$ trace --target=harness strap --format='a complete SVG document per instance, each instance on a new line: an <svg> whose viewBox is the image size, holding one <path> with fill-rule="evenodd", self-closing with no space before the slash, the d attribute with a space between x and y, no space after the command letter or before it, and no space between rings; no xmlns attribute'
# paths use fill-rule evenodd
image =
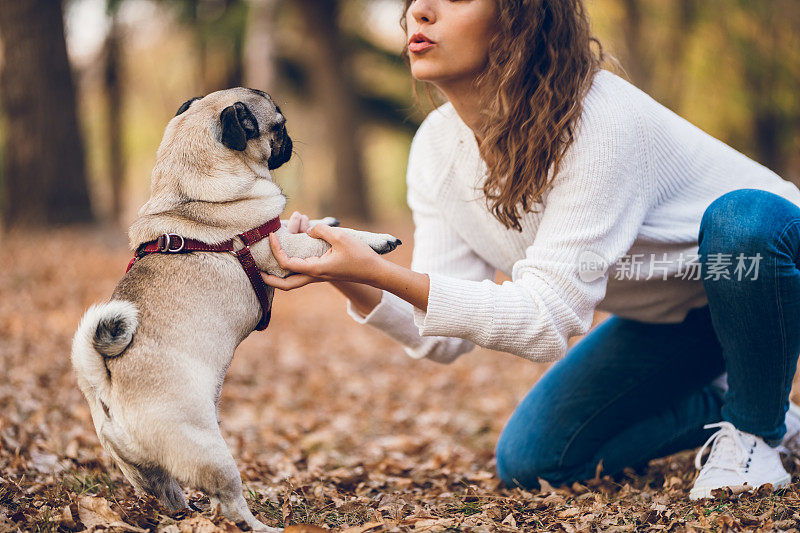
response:
<svg viewBox="0 0 800 533"><path fill-rule="evenodd" d="M276 217L262 225L237 235L244 245L241 249L235 250L233 238L218 244L210 244L197 240L183 237L177 234L162 234L156 239L142 244L138 247L134 256L127 266L126 273L130 270L137 259L152 253L184 253L200 251L215 252L233 252L239 261L248 278L261 306L262 314L255 330L261 331L267 328L271 317L271 306L274 293L274 288L266 284L261 276L249 247L281 228L280 217Z"/></svg>
<svg viewBox="0 0 800 533"><path fill-rule="evenodd" d="M244 247L236 251L235 254L248 277L259 301L262 308L262 316L255 328L256 331L261 331L267 328L271 317L271 305L274 293L274 288L266 284L261 276L251 252L248 246Z"/></svg>
<svg viewBox="0 0 800 533"><path fill-rule="evenodd" d="M174 253L198 251L205 251L218 252L233 251L233 241L229 240L218 244L208 244L197 240L186 238L176 234L162 234L155 240L148 243L143 243L137 250L137 255L140 256L150 253Z"/></svg>

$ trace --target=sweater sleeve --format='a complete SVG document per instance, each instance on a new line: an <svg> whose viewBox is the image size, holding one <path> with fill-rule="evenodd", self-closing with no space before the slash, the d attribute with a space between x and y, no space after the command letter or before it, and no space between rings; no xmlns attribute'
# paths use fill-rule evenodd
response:
<svg viewBox="0 0 800 533"><path fill-rule="evenodd" d="M565 155L562 168L546 198L544 211L535 237L522 258L513 265L512 280L498 285L491 280L471 281L440 273L431 273L427 312L415 308L415 322L422 336L440 335L464 338L484 347L511 353L535 361L552 361L564 357L570 337L587 333L591 327L594 309L605 296L610 267L630 249L650 207L655 201L655 183L648 161L646 132L634 110L618 110L611 113L605 112L580 123L573 144ZM607 266L596 274L581 269L589 261Z"/></svg>
<svg viewBox="0 0 800 533"><path fill-rule="evenodd" d="M422 126L413 141L410 149L407 179L407 201L412 213L414 225L414 246L411 266L412 270L429 274L437 272L463 280L483 280L493 278L495 270L472 250L450 227L430 199L430 188L426 177L432 173L435 159L431 153L436 147L425 141ZM374 327L399 342L410 357L417 358L427 358L443 364L450 363L462 354L471 351L476 345L468 339L449 336L428 335L423 337L414 322L414 306L388 291L382 291L380 303L366 316L358 312L348 299L347 312L356 322Z"/></svg>

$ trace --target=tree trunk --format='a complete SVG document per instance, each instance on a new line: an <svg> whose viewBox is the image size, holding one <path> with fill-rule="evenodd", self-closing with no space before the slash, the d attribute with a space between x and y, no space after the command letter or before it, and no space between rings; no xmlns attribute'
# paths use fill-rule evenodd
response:
<svg viewBox="0 0 800 533"><path fill-rule="evenodd" d="M105 45L105 89L107 120L107 136L109 159L109 174L111 189L111 215L114 222L120 224L123 215L124 179L125 168L122 143L123 87L121 80L121 47L122 33L117 13L112 13L108 36Z"/></svg>
<svg viewBox="0 0 800 533"><path fill-rule="evenodd" d="M86 180L83 147L76 114L76 96L66 50L61 2L54 0L0 0L0 36L4 46L4 64L0 79L0 99L6 118L3 155L3 218L8 226L67 224L91 221L92 217Z"/></svg>
<svg viewBox="0 0 800 533"><path fill-rule="evenodd" d="M793 125L800 115L797 106L784 99L785 94L795 92L798 83L797 70L790 67L787 59L793 51L790 36L796 26L791 17L790 6L773 0L740 2L754 32L740 30L731 32L731 41L735 43L737 55L741 66L742 79L752 126L751 140L754 151L753 159L781 175L789 171L789 155L794 148Z"/></svg>
<svg viewBox="0 0 800 533"><path fill-rule="evenodd" d="M295 4L306 21L309 46L309 75L314 99L325 119L326 135L335 159L335 190L330 193L330 203L322 208L330 211L334 216L355 217L368 220L371 215L368 205L366 182L362 167L362 152L360 140L361 119L349 64L348 52L343 43L338 22L339 0L296 0Z"/></svg>
<svg viewBox="0 0 800 533"><path fill-rule="evenodd" d="M231 30L229 35L231 51L229 60L227 63L227 70L224 88L238 87L243 85L244 71L244 56L245 24L234 23L230 24ZM241 0L225 0L225 11L227 16L238 16L237 12L231 15L231 12L246 9L246 7Z"/></svg>
<svg viewBox="0 0 800 533"><path fill-rule="evenodd" d="M275 85L277 80L275 64L276 47L275 38L276 26L275 22L276 10L276 0L249 0L249 10L244 49L244 82L249 87L263 90L269 93L276 90Z"/></svg>
<svg viewBox="0 0 800 533"><path fill-rule="evenodd" d="M642 0L622 0L624 14L623 25L623 35L625 46L626 66L633 82L644 91L650 93L652 86L653 70L651 64L649 51L644 47L647 40L642 38L644 27L644 17Z"/></svg>
<svg viewBox="0 0 800 533"><path fill-rule="evenodd" d="M694 33L700 18L700 10L701 6L698 0L678 0L674 2L675 16L675 24L671 26L670 36L669 40L671 44L665 53L669 76L664 78L664 87L662 91L662 103L673 110L678 111L684 91L685 75L688 69L686 62L688 51L688 46Z"/></svg>

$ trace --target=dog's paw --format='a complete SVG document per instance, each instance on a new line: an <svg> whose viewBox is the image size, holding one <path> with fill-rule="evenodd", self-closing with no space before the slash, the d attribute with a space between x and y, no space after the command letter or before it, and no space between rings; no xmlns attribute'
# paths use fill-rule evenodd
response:
<svg viewBox="0 0 800 533"><path fill-rule="evenodd" d="M402 244L401 240L389 234L375 234L373 239L368 243L373 250L379 254L383 255L392 251L398 246Z"/></svg>

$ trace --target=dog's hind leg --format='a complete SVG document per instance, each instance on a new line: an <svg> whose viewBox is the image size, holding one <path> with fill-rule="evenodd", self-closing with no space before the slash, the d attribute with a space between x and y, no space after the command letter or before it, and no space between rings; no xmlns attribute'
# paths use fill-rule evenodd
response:
<svg viewBox="0 0 800 533"><path fill-rule="evenodd" d="M164 469L156 465L144 465L134 460L134 456L125 444L126 440L125 436L119 431L119 427L109 418L102 426L100 436L105 448L114 459L120 469L138 492L145 492L157 498L165 508L174 512L188 507L181 488L177 481Z"/></svg>
<svg viewBox="0 0 800 533"><path fill-rule="evenodd" d="M153 466L145 467L128 463L118 460L117 463L125 476L134 486L139 491L144 492L156 497L165 508L172 512L186 508L187 504L181 488L177 481L161 468Z"/></svg>
<svg viewBox="0 0 800 533"><path fill-rule="evenodd" d="M139 469L140 474L144 481L144 487L146 491L157 498L165 508L171 511L177 511L187 507L186 501L181 488L177 481L164 470L159 467L146 467Z"/></svg>
<svg viewBox="0 0 800 533"><path fill-rule="evenodd" d="M243 495L241 477L234 459L215 423L213 427L182 426L170 434L170 457L164 457L168 462L167 468L178 480L203 491L209 496L213 507L219 502L223 515L237 523L244 523L255 531L280 532L280 529L270 528L256 519L250 511Z"/></svg>

